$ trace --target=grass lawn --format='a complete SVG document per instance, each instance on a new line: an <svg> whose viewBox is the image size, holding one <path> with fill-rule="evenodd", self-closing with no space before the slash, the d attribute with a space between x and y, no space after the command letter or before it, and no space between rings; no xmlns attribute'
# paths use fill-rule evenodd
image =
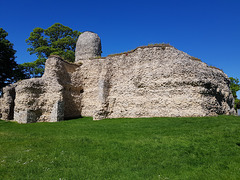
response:
<svg viewBox="0 0 240 180"><path fill-rule="evenodd" d="M210 179L240 179L240 117L228 116L221 116L217 117L185 118L149 118L127 119L111 119L98 121L94 121L90 117L53 123L18 124L14 122L10 122L0 121L0 179L52 179L61 180L66 179L70 180L75 179L132 179L189 179L193 180L197 179L201 180Z"/></svg>

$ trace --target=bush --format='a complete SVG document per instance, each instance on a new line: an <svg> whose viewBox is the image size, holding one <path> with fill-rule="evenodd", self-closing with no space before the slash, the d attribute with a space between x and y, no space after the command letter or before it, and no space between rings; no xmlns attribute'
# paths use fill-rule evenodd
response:
<svg viewBox="0 0 240 180"><path fill-rule="evenodd" d="M235 99L235 109L240 109L240 99Z"/></svg>

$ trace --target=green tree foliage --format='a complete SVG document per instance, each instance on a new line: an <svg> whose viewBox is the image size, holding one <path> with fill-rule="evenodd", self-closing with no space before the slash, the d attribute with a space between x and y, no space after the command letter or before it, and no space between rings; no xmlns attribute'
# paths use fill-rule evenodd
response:
<svg viewBox="0 0 240 180"><path fill-rule="evenodd" d="M37 77L41 77L43 75L44 71L44 66L46 59L44 58L38 58L38 59L32 62L24 63L19 65L19 67L24 73L27 79L28 78Z"/></svg>
<svg viewBox="0 0 240 180"><path fill-rule="evenodd" d="M58 55L62 57L64 59L68 61L73 62L75 58L75 50L77 39L80 34L80 32L75 30L74 32L71 28L70 28L59 23L55 23L50 27L46 29L40 28L39 27L32 30L34 31L30 33L30 37L25 41L31 46L28 48L28 52L30 52L30 54L36 54L38 58L36 61L22 64L21 67L28 76L33 77L38 77L43 75L44 69L44 65L47 58L51 55Z"/></svg>
<svg viewBox="0 0 240 180"><path fill-rule="evenodd" d="M7 85L15 82L21 79L25 78L25 77L21 69L22 68L19 68L15 60L15 55L16 51L13 48L13 44L8 40L5 38L9 35L8 34L3 28L0 28L0 94L2 88Z"/></svg>
<svg viewBox="0 0 240 180"><path fill-rule="evenodd" d="M239 80L240 79L231 77L229 78L230 80L230 88L232 92L234 98L236 99L237 98L237 94L236 94L238 90L239 92L240 88Z"/></svg>
<svg viewBox="0 0 240 180"><path fill-rule="evenodd" d="M235 99L235 109L240 109L240 100L239 99Z"/></svg>
<svg viewBox="0 0 240 180"><path fill-rule="evenodd" d="M235 100L235 109L240 109L240 100L238 99L237 98L237 94L236 94L240 89L239 79L237 78L230 77L229 80L230 78L230 88L232 92L233 96Z"/></svg>

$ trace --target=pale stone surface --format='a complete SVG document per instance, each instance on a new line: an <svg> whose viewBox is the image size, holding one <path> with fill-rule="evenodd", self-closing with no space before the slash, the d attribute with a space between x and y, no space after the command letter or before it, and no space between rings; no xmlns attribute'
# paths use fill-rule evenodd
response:
<svg viewBox="0 0 240 180"><path fill-rule="evenodd" d="M16 82L15 84L9 85L3 88L2 94L3 94L1 99L0 97L0 118L6 120L13 120L14 116L14 108L15 92L15 88L17 84Z"/></svg>
<svg viewBox="0 0 240 180"><path fill-rule="evenodd" d="M95 33L88 31L87 31L83 33L79 36L76 46L75 57L76 57L75 61L78 62L76 61L84 60L101 56L101 41L98 35Z"/></svg>
<svg viewBox="0 0 240 180"><path fill-rule="evenodd" d="M46 63L45 72L42 78L25 80L13 85L16 93L14 112L14 119L20 123L37 122L54 122L66 119L84 116L92 116L96 120L107 118L112 118L129 117L133 118L140 117L167 117L200 116L213 116L221 114L234 114L234 99L229 87L230 82L227 76L220 70L210 67L206 64L196 60L187 54L170 46L162 45L140 47L130 52L98 59L88 59L88 57L80 64L75 64L69 63L56 56L50 56ZM2 111L3 119L8 119L6 114L11 114L9 110L14 96L10 95L10 89L6 90L0 102Z"/></svg>
<svg viewBox="0 0 240 180"><path fill-rule="evenodd" d="M82 116L90 116L94 115L94 119L128 117L156 117L197 116L211 116L221 114L234 114L233 105L234 101L229 88L229 81L227 76L222 71L208 67L205 63L192 60L190 56L172 47L146 47L144 48L138 48L133 52L97 60L93 61L89 60L82 64L82 70L86 85L84 88L85 92L92 92L83 95L82 102L83 106L82 111Z"/></svg>
<svg viewBox="0 0 240 180"><path fill-rule="evenodd" d="M53 106L53 108L51 112L50 121L50 122L54 122L63 120L64 118L64 102L62 101L57 101Z"/></svg>
<svg viewBox="0 0 240 180"><path fill-rule="evenodd" d="M20 123L39 122L54 122L63 120L65 118L79 117L81 115L78 107L80 103L73 102L79 100L79 98L74 98L75 89L80 88L74 86L75 84L71 82L71 75L79 65L71 64L64 61L58 56L50 56L45 65L45 72L42 78L35 78L26 80L19 82L16 88L16 95L14 112L15 120Z"/></svg>
<svg viewBox="0 0 240 180"><path fill-rule="evenodd" d="M14 120L23 123L36 122L40 122L49 121L50 113L52 111L54 103L60 99L61 99L61 86L59 86L53 82L52 83L50 87L49 83L43 78L32 78L34 79L30 79L19 82L17 87L16 88L16 95L14 113Z"/></svg>

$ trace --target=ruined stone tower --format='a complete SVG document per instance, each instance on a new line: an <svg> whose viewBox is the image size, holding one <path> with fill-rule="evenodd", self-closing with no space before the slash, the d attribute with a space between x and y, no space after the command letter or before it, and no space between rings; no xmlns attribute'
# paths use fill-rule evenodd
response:
<svg viewBox="0 0 240 180"><path fill-rule="evenodd" d="M34 78L21 81L3 89L3 96L0 100L0 118L8 120L14 120L20 123L41 122L53 122L85 116L92 116L96 120L107 118L165 117L191 116L213 116L221 114L229 115L234 114L234 100L229 85L230 81L224 72L216 68L207 65L200 60L189 55L169 45L163 44L139 47L129 52L114 55L110 55L104 58L99 57L101 54L101 40L97 34L88 31L81 34L77 42L76 51L76 63L70 63L57 56L50 56L46 62L44 75L40 78Z"/></svg>
<svg viewBox="0 0 240 180"><path fill-rule="evenodd" d="M83 33L79 36L76 46L75 57L75 62L79 61L80 60L84 60L92 58L100 57L101 55L101 41L98 35L95 33L88 31L87 31Z"/></svg>

